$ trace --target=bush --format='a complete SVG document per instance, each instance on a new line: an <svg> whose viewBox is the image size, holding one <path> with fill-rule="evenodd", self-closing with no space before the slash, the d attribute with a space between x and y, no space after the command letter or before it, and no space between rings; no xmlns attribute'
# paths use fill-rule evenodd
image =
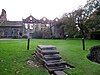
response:
<svg viewBox="0 0 100 75"><path fill-rule="evenodd" d="M82 38L82 35L76 35L73 37L78 38Z"/></svg>
<svg viewBox="0 0 100 75"><path fill-rule="evenodd" d="M29 36L26 35L22 36L22 38L29 38L27 37Z"/></svg>
<svg viewBox="0 0 100 75"><path fill-rule="evenodd" d="M96 32L92 32L91 35L91 39L93 39L100 40L100 31L94 31Z"/></svg>
<svg viewBox="0 0 100 75"><path fill-rule="evenodd" d="M32 38L34 38L41 39L43 35L44 34L40 31L36 31L32 34Z"/></svg>
<svg viewBox="0 0 100 75"><path fill-rule="evenodd" d="M18 39L18 36L12 36L13 39Z"/></svg>
<svg viewBox="0 0 100 75"><path fill-rule="evenodd" d="M100 63L100 44L99 46L95 46L91 48L90 49L90 54L86 57L92 61L99 63Z"/></svg>

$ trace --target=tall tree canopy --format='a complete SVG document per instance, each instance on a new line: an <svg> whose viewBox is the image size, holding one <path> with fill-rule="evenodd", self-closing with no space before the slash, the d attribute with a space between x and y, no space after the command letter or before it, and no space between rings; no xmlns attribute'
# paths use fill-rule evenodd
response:
<svg viewBox="0 0 100 75"><path fill-rule="evenodd" d="M74 35L79 33L78 30L82 31L86 34L88 34L88 33L93 31L96 30L100 30L100 26L99 28L100 24L100 1L98 0L88 0L86 4L85 3L84 7L80 7L76 10L72 11L71 13L67 13L63 14L63 15L60 22L61 23L64 25L65 25L65 34L67 34ZM76 18L79 17L80 21L81 22L79 26L76 26Z"/></svg>

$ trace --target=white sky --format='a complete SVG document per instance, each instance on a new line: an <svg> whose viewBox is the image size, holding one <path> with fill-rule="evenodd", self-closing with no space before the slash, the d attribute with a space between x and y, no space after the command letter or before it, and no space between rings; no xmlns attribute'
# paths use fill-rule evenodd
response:
<svg viewBox="0 0 100 75"><path fill-rule="evenodd" d="M22 17L25 18L29 16L30 14L37 19L40 19L45 16L46 17L49 19L53 19L57 17L59 18L65 13L73 11L73 10L78 8L80 5L84 6L86 4L87 0L1 0L0 3L0 14L3 8L4 9L5 9L7 13L7 19L10 20L14 20L12 21L17 20L22 20Z"/></svg>

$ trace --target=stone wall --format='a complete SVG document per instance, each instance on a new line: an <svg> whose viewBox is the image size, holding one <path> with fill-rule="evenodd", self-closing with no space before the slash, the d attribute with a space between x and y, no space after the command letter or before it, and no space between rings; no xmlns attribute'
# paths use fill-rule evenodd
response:
<svg viewBox="0 0 100 75"><path fill-rule="evenodd" d="M20 38L21 35L19 34L23 33L22 30L22 28L14 28L9 27L5 28L0 28L0 38Z"/></svg>

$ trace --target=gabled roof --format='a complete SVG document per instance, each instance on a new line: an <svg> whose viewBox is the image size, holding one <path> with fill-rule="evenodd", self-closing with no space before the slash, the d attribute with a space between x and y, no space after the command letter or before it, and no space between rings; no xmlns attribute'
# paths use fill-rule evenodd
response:
<svg viewBox="0 0 100 75"><path fill-rule="evenodd" d="M23 19L23 22L26 23L37 23L39 21L31 15L25 19Z"/></svg>
<svg viewBox="0 0 100 75"><path fill-rule="evenodd" d="M59 21L60 19L56 17L52 22L55 26Z"/></svg>
<svg viewBox="0 0 100 75"><path fill-rule="evenodd" d="M57 22L58 20L59 22L59 18L56 17L53 21Z"/></svg>
<svg viewBox="0 0 100 75"><path fill-rule="evenodd" d="M60 19L56 17L54 20L50 20L45 17L44 17L39 20L35 18L31 15L25 19L23 19L23 23L35 23L48 24L57 24L59 20Z"/></svg>
<svg viewBox="0 0 100 75"><path fill-rule="evenodd" d="M50 20L49 20L45 17L42 18L38 21L43 24L47 24L50 23Z"/></svg>

